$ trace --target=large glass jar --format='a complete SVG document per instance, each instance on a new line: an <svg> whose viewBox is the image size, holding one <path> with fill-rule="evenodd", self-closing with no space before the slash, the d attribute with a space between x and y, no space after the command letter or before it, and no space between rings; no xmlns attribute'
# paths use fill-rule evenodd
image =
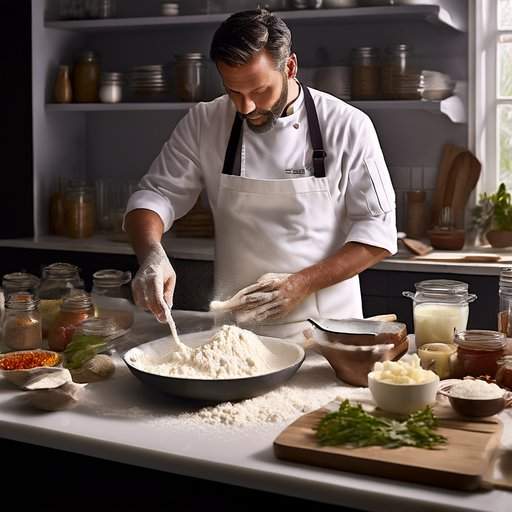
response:
<svg viewBox="0 0 512 512"><path fill-rule="evenodd" d="M42 338L41 315L39 309L39 301L32 294L25 292L15 292L10 295L5 305L5 314L3 330L3 338L5 345L14 350L28 350L42 348Z"/></svg>
<svg viewBox="0 0 512 512"><path fill-rule="evenodd" d="M48 336L48 345L51 350L59 351L63 351L71 340L74 332L78 325L89 318L93 318L95 314L94 306L90 297L85 293L80 293L64 299L58 313L49 329Z"/></svg>
<svg viewBox="0 0 512 512"><path fill-rule="evenodd" d="M512 312L511 310L512 298L512 268L501 269L499 280L499 301L498 324L498 330L511 338L512 334L512 326L510 320Z"/></svg>
<svg viewBox="0 0 512 512"><path fill-rule="evenodd" d="M467 328L469 312L469 304L476 299L476 295L468 293L468 283L457 281L439 279L441 280L428 280L415 283L416 292L403 291L403 295L413 300L413 313L416 347L420 347L424 344L437 342L446 343L453 343L454 332L463 331Z"/></svg>
<svg viewBox="0 0 512 512"><path fill-rule="evenodd" d="M98 93L100 78L100 67L94 52L90 51L86 51L80 55L73 72L73 90L74 100L77 102L98 102Z"/></svg>
<svg viewBox="0 0 512 512"><path fill-rule="evenodd" d="M206 62L203 54L195 52L180 55L176 55L175 67L176 87L176 93L180 101L194 102L200 101L205 99L205 84Z"/></svg>
<svg viewBox="0 0 512 512"><path fill-rule="evenodd" d="M421 95L423 88L423 78L414 61L413 52L412 48L406 44L399 44L386 48L383 61L381 73L381 90L383 99L421 99Z"/></svg>
<svg viewBox="0 0 512 512"><path fill-rule="evenodd" d="M32 274L24 272L15 272L13 273L5 274L2 279L2 283L5 299L7 300L12 293L19 292L28 292L37 298L39 295L40 279Z"/></svg>
<svg viewBox="0 0 512 512"><path fill-rule="evenodd" d="M498 361L503 357L506 344L506 339L504 334L496 331L484 330L467 330L455 334L454 341L457 346L457 354L452 369L452 373L453 377L461 378L467 376L479 377L485 375L495 379L498 366Z"/></svg>
<svg viewBox="0 0 512 512"><path fill-rule="evenodd" d="M88 238L94 234L96 220L95 207L95 192L94 187L90 187L83 184L73 184L67 189L64 202L64 208L66 236L73 238Z"/></svg>
<svg viewBox="0 0 512 512"><path fill-rule="evenodd" d="M54 263L43 268L42 282L39 290L40 306L43 328L43 337L47 337L49 328L59 311L61 305L64 298L68 296L75 290L83 288L84 284L80 277L78 267L67 263Z"/></svg>
<svg viewBox="0 0 512 512"><path fill-rule="evenodd" d="M93 274L93 279L92 298L96 308L98 318L107 318L112 320L118 328L125 330L132 326L134 319L134 307L131 302L131 293L129 285L131 278L131 273L113 269L106 269L98 271Z"/></svg>
<svg viewBox="0 0 512 512"><path fill-rule="evenodd" d="M379 53L378 49L371 47L360 47L352 49L352 68L351 95L352 99L359 100L378 99L380 95L380 83Z"/></svg>

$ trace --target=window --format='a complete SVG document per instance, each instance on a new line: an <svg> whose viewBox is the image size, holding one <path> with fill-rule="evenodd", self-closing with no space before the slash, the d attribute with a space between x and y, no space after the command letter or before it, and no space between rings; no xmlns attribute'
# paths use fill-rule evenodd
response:
<svg viewBox="0 0 512 512"><path fill-rule="evenodd" d="M505 182L512 191L512 0L475 0L474 4L475 12L474 62L475 66L475 111L474 142L476 153L483 163L484 172L480 191L494 192L500 182Z"/></svg>

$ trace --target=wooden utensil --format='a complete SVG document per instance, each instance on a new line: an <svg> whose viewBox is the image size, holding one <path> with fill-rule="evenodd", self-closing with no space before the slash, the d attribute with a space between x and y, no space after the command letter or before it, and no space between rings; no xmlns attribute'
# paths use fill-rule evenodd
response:
<svg viewBox="0 0 512 512"><path fill-rule="evenodd" d="M410 250L413 254L418 255L426 255L432 251L432 247L427 245L420 241L413 239L407 238L403 238L402 242L406 248Z"/></svg>
<svg viewBox="0 0 512 512"><path fill-rule="evenodd" d="M465 254L458 252L433 252L426 255L420 256L416 256L414 259L418 261L454 262L464 262L466 263L471 262L482 263L505 262L512 261L512 255L508 257L495 254Z"/></svg>

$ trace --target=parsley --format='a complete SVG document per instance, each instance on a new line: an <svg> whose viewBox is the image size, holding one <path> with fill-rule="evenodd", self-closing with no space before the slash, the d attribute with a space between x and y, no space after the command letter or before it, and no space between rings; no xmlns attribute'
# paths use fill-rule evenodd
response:
<svg viewBox="0 0 512 512"><path fill-rule="evenodd" d="M328 413L320 422L316 429L316 438L321 446L349 445L353 447L361 447L375 445L380 445L386 448L397 448L401 446L411 446L421 448L433 449L447 441L445 437L432 431L437 427L437 421L429 405L424 409L411 414L404 421L374 416L364 411L361 405L352 405L347 399L341 403L338 412Z"/></svg>

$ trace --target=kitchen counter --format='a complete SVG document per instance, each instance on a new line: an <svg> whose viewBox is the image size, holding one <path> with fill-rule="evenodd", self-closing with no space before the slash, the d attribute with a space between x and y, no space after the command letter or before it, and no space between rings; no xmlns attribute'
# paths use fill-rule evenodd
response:
<svg viewBox="0 0 512 512"><path fill-rule="evenodd" d="M440 489L279 461L273 456L272 442L283 428L282 424L241 429L225 426L199 425L195 428L179 424L176 415L187 410L186 404L172 401L146 388L128 372L121 360L117 358L117 371L110 380L88 386L79 405L72 410L46 414L27 409L22 394L4 380L0 381L0 434L3 438L168 472L306 499L372 511L383 510L432 511L475 511L504 512L510 510L512 493L497 490L471 494ZM121 342L120 351L141 342L167 335L167 327L157 324L148 314L138 314L134 331ZM211 321L209 313L175 312L175 318L181 333L209 328ZM512 413L506 412L508 419L512 424Z"/></svg>

